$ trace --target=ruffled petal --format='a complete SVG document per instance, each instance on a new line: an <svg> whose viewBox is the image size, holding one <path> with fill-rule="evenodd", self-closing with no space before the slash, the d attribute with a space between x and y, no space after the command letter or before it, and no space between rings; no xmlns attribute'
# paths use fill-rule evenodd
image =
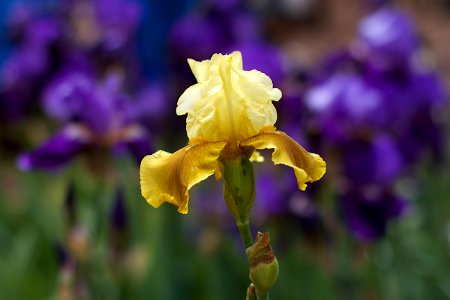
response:
<svg viewBox="0 0 450 300"><path fill-rule="evenodd" d="M154 207L158 207L165 202L167 202L177 206L180 213L186 214L188 211L189 190L196 184L204 180L208 177L213 174L217 167L219 155L227 143L223 142L205 142L187 146L172 154L162 151L147 156L142 160L140 169L141 193L148 203Z"/></svg>
<svg viewBox="0 0 450 300"><path fill-rule="evenodd" d="M281 91L273 87L271 79L263 73L256 70L246 71L242 69L242 58L240 52L236 51L228 55L214 54L211 59L198 62L194 60L187 60L198 83L188 88L178 99L176 113L180 115L187 114L186 128L189 139L200 137L218 141L232 140L236 141L248 138L255 135L265 126L276 124L277 114L272 101L278 101L281 97Z"/></svg>
<svg viewBox="0 0 450 300"><path fill-rule="evenodd" d="M188 59L188 63L198 83L199 82L200 83L208 80L208 77L210 73L209 69L210 65L210 61L206 60L202 61L196 61L192 59Z"/></svg>
<svg viewBox="0 0 450 300"><path fill-rule="evenodd" d="M318 155L307 151L295 141L283 132L279 131L276 131L274 127L266 127L259 134L240 142L240 147L253 147L256 149L274 149L272 156L273 164L283 164L293 168L296 176L299 190L305 190L307 186L306 183L319 180L326 173L326 164L322 158Z"/></svg>

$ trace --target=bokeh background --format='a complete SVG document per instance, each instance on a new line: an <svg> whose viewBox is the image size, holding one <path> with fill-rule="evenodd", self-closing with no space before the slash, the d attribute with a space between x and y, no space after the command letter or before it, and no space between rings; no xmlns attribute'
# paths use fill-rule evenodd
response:
<svg viewBox="0 0 450 300"><path fill-rule="evenodd" d="M59 0L1 0L0 9L0 299L243 299L249 282L247 262L239 236L222 200L222 183L211 178L192 189L190 213L182 216L170 204L154 210L139 194L139 159L159 149L173 152L186 144L185 118L175 115L176 100L194 80L185 59L209 59L214 52L242 51L245 69L258 69L268 74L284 96L278 104L278 128L291 135L311 152L319 153L327 162L328 172L321 181L309 185L307 192L298 192L291 169L271 165L269 152L264 163L255 166L257 182L256 202L252 217L252 230L269 231L280 265L280 276L270 295L274 299L450 299L450 165L449 160L450 2L446 0L415 0L393 1L371 0Z"/></svg>

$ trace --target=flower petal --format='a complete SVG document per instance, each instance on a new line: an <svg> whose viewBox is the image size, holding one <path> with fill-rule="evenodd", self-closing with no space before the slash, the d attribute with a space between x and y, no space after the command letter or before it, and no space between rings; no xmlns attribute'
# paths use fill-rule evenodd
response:
<svg viewBox="0 0 450 300"><path fill-rule="evenodd" d="M141 187L141 193L148 203L154 207L158 207L166 201L178 207L179 212L185 214L188 212L189 191L191 187L213 174L217 166L219 156L226 144L225 142L204 142L191 145L185 147L172 154L162 151L147 156L142 160L140 169Z"/></svg>
<svg viewBox="0 0 450 300"><path fill-rule="evenodd" d="M133 157L139 165L141 161L148 153L153 152L152 149L151 137L150 136L146 129L139 125L134 124L125 128L117 141L114 146L114 150L115 150L117 154L123 154L123 152L129 152Z"/></svg>
<svg viewBox="0 0 450 300"><path fill-rule="evenodd" d="M200 61L196 61L192 59L188 59L188 63L198 83L202 82L207 81L210 72L209 69L210 65L210 61L206 60Z"/></svg>
<svg viewBox="0 0 450 300"><path fill-rule="evenodd" d="M78 154L86 149L91 145L92 141L91 137L86 129L80 125L72 124L61 130L40 146L30 152L21 154L16 161L19 169L26 171L38 169L51 171L60 168L66 164Z"/></svg>
<svg viewBox="0 0 450 300"><path fill-rule="evenodd" d="M264 158L259 152L255 150L252 154L250 158L250 161L253 162L257 162L261 163L264 162L265 159Z"/></svg>
<svg viewBox="0 0 450 300"><path fill-rule="evenodd" d="M274 164L283 164L293 168L296 176L299 189L304 190L306 189L306 183L318 180L325 174L326 168L326 164L320 156L316 154L307 151L295 141L283 132L279 131L276 131L274 127L265 127L259 134L240 142L240 147L253 147L256 149L265 149L269 148L274 150L272 157Z"/></svg>
<svg viewBox="0 0 450 300"><path fill-rule="evenodd" d="M246 71L242 69L242 58L240 52L236 51L228 55L214 54L211 59L199 62L192 60L188 61L192 71L198 83L188 88L178 99L176 113L180 115L187 114L186 128L189 139L199 137L217 141L241 140L255 135L265 126L272 125L276 122L277 114L272 101L278 101L281 97L281 91L273 87L271 79L266 75L256 70Z"/></svg>

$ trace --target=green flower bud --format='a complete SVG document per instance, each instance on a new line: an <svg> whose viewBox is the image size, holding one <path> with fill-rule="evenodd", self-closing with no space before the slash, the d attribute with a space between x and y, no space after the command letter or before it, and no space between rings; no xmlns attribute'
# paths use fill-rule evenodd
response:
<svg viewBox="0 0 450 300"><path fill-rule="evenodd" d="M237 223L243 224L248 222L251 211L252 210L255 198L255 184L253 168L252 164L247 156L244 154L234 158L229 158L222 161L222 169L224 181L224 198L229 211L231 212Z"/></svg>
<svg viewBox="0 0 450 300"><path fill-rule="evenodd" d="M256 289L257 294L266 294L276 281L279 271L279 266L270 244L270 238L268 233L264 233L258 232L255 243L246 250L249 259L250 267L250 278Z"/></svg>

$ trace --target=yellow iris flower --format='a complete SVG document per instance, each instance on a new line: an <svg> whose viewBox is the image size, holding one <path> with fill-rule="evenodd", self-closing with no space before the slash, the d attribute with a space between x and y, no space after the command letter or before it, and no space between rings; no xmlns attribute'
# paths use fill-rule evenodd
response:
<svg viewBox="0 0 450 300"><path fill-rule="evenodd" d="M273 86L271 79L263 73L256 70L243 71L241 53L237 51L229 55L214 54L210 60L198 61L188 59L189 65L198 83L188 88L179 98L176 111L177 115L187 114L186 128L189 141L188 145L172 154L164 151L159 151L143 158L140 168L141 193L150 205L157 207L166 202L177 206L179 212L184 214L188 213L189 190L196 184L215 173L218 179L221 175L221 162L244 155L251 156L251 159L261 161L257 149L274 149L272 156L273 164L284 164L294 169L299 189L306 190L306 183L321 179L326 170L326 164L319 155L308 152L290 137L274 127L277 117L277 112L271 101L278 101L281 97L281 91Z"/></svg>

